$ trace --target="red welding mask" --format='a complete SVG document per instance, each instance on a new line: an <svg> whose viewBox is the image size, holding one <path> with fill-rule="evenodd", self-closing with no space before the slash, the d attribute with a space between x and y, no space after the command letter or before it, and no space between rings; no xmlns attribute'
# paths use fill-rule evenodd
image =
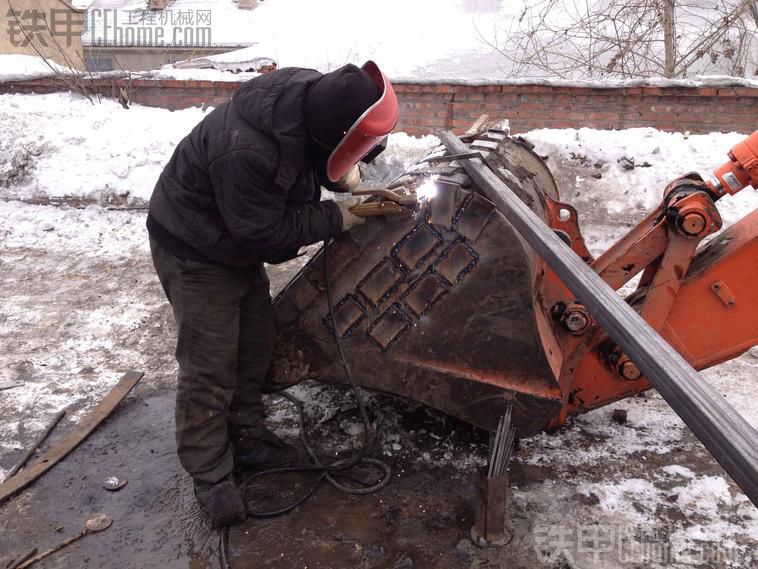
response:
<svg viewBox="0 0 758 569"><path fill-rule="evenodd" d="M388 135L396 125L398 118L398 102L392 85L373 61L368 61L362 67L381 91L381 97L365 111L352 125L329 156L327 163L327 176L331 182L336 182L350 170L358 161L370 162L386 148L386 140Z"/></svg>

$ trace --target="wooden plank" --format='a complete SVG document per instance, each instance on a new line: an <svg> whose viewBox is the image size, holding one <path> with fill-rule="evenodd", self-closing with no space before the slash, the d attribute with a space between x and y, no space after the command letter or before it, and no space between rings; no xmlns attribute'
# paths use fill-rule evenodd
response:
<svg viewBox="0 0 758 569"><path fill-rule="evenodd" d="M489 114L482 114L469 128L465 133L465 136L469 136L478 133L483 128L485 124L489 119Z"/></svg>
<svg viewBox="0 0 758 569"><path fill-rule="evenodd" d="M84 440L99 424L103 422L143 376L143 372L130 371L125 374L100 403L76 426L74 430L55 446L43 454L37 461L22 472L0 485L0 503L31 483L55 465Z"/></svg>
<svg viewBox="0 0 758 569"><path fill-rule="evenodd" d="M519 233L586 307L608 334L634 362L646 377L739 486L753 503L758 506L758 432L652 328L585 263L480 160L461 160L461 164L472 179ZM468 146L448 130L439 136L449 153L460 154L468 151Z"/></svg>

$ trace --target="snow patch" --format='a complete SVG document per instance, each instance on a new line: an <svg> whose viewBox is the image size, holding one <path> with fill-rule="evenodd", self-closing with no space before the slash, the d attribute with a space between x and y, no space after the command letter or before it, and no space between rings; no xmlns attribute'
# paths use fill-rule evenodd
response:
<svg viewBox="0 0 758 569"><path fill-rule="evenodd" d="M106 100L93 105L80 96L68 92L46 95L0 95L0 196L21 198L73 196L96 199L149 199L158 176L177 144L206 115L202 109L192 108L173 112L163 109L135 106L126 110L113 100Z"/></svg>
<svg viewBox="0 0 758 569"><path fill-rule="evenodd" d="M0 54L0 83L5 82L29 80L57 75L72 72L69 68L60 65L51 60L46 60L38 56L18 54Z"/></svg>

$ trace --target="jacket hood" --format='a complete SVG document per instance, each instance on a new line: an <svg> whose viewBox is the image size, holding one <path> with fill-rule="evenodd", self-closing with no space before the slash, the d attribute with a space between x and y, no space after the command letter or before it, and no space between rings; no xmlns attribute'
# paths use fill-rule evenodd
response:
<svg viewBox="0 0 758 569"><path fill-rule="evenodd" d="M234 94L232 98L233 107L239 116L255 129L274 138L281 150L276 183L280 183L286 187L291 185L305 166L310 162L309 149L309 134L305 116L305 102L307 93L312 84L323 76L315 70L299 68L285 68L274 72L257 77L242 85Z"/></svg>

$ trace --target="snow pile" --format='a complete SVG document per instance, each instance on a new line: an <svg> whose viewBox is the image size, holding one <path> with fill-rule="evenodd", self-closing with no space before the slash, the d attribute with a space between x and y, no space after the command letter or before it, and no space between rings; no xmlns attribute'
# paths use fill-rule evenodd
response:
<svg viewBox="0 0 758 569"><path fill-rule="evenodd" d="M651 396L626 399L623 403L615 404L575 418L573 423L576 428L566 429L559 438L549 433L541 433L525 441L522 458L526 464L543 465L559 463L568 467L597 462L611 458L622 458L630 453L643 452L664 456L681 443L682 435L686 427L676 414L667 414L668 406L662 398ZM627 410L628 423L620 425L611 420L611 412L619 405ZM605 444L611 440L614 444Z"/></svg>
<svg viewBox="0 0 758 569"><path fill-rule="evenodd" d="M199 81L228 82L243 82L256 77L260 74L256 72L238 72L226 71L222 69L210 68L179 68L172 66L164 66L158 70L139 76L146 78L160 80L170 79L188 81L188 80Z"/></svg>
<svg viewBox="0 0 758 569"><path fill-rule="evenodd" d="M94 105L74 94L52 94L48 95L9 95L0 97L0 196L28 199L47 197L76 197L105 202L116 200L143 203L148 200L161 170L172 154L176 145L211 109L192 108L173 112L164 109L136 106L126 110L113 100L106 100ZM438 139L430 136L417 139L401 133L391 135L388 149L377 161L377 165L366 169L366 178L383 181L376 176L397 175L409 164L423 155Z"/></svg>
<svg viewBox="0 0 758 569"><path fill-rule="evenodd" d="M120 211L110 211L100 207L76 208L61 208L53 207L42 209L36 206L15 201L11 201L4 204L1 218L0 239L5 247L16 248L32 247L44 250L58 250L61 243L66 243L66 251L72 255L93 255L103 259L120 259L148 252L148 237L143 219L125 216Z"/></svg>
<svg viewBox="0 0 758 569"><path fill-rule="evenodd" d="M235 52L235 57L243 60L262 56L274 58L280 67L300 66L329 71L347 63L361 64L370 59L375 60L392 79L415 81L489 82L515 78L514 65L499 51L503 45L502 39L515 29L525 7L539 4L536 0L509 1L503 0L459 0L452 2L385 0L379 4L362 0L275 0L262 3L249 15L237 10L237 17L218 34L214 31L214 42L228 38L254 45ZM214 5L213 17L226 18L232 0ZM203 4L210 0L177 0L172 6L185 9ZM726 75L729 62L720 62L708 69L709 73ZM552 13L559 18L573 7L556 4ZM583 70L577 68L575 77L564 77L571 80L581 77ZM533 71L528 74L539 79L546 73ZM749 68L745 76L752 76Z"/></svg>
<svg viewBox="0 0 758 569"><path fill-rule="evenodd" d="M661 202L666 186L678 176L694 171L705 172L726 162L728 150L751 133L712 133L705 135L691 135L684 133L669 133L650 128L637 128L618 131L608 131L583 128L562 130L550 129L538 129L522 135L535 145L535 151L547 159L547 164L555 175L562 199L577 208L585 238L594 254L603 250L626 232L630 223L638 221ZM733 196L725 196L717 202L725 227L739 220L758 206L758 192L747 189Z"/></svg>
<svg viewBox="0 0 758 569"><path fill-rule="evenodd" d="M410 136L403 132L390 134L386 151L381 154L369 165L361 164L361 169L365 182L379 184L386 184L399 175L410 165L420 159L439 143L439 139L432 135L417 137Z"/></svg>
<svg viewBox="0 0 758 569"><path fill-rule="evenodd" d="M652 517L654 515L656 506L660 500L662 492L649 480L638 478L627 478L617 482L616 484L610 485L606 482L594 483L584 483L577 486L578 493L587 496L593 496L599 499L599 505L602 510L612 513L629 513L633 514L641 510Z"/></svg>
<svg viewBox="0 0 758 569"><path fill-rule="evenodd" d="M123 198L149 199L158 176L177 144L205 114L203 110L194 108L173 112L158 108L137 107L127 110L114 101L106 100L94 105L73 94L52 94L37 96L12 95L0 97L0 195L27 198L46 196L73 196L96 199Z"/></svg>
<svg viewBox="0 0 758 569"><path fill-rule="evenodd" d="M0 195L25 198L71 196L104 200L114 197L145 202L149 197L158 175L177 144L209 111L195 108L172 112L163 109L134 106L128 111L110 99L94 105L73 94L51 94L38 96L12 95L0 97ZM702 170L726 162L726 151L745 137L739 133L699 135L661 132L651 128L603 131L584 128L563 130L545 129L532 131L524 135L547 161L557 178L562 197L578 208L583 223L634 220L660 203L665 186L676 176L695 170ZM434 136L415 138L402 133L391 135L388 149L371 165L364 167L365 178L372 183L387 182L438 142ZM722 198L718 205L727 226L756 207L756 192L746 190L736 195Z"/></svg>
<svg viewBox="0 0 758 569"><path fill-rule="evenodd" d="M38 56L15 54L0 54L0 82L6 82L27 80L52 76L72 72L69 68L60 65L51 60L45 60Z"/></svg>

